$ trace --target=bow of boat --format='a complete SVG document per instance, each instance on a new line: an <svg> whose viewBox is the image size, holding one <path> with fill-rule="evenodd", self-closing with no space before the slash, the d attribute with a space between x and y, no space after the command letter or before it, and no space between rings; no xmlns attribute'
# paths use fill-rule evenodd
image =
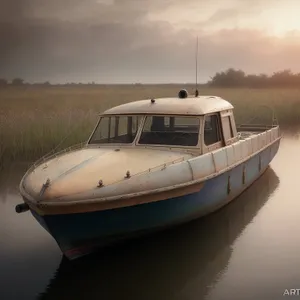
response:
<svg viewBox="0 0 300 300"><path fill-rule="evenodd" d="M95 149L83 149L59 156L49 160L33 169L25 175L21 182L20 187L21 193L28 203L35 207L66 206L82 204L100 203L107 208L122 204L109 204L109 202L140 196L145 196L150 193L161 192L169 190L175 185L183 184L192 180L192 173L187 162L188 159L193 157L191 153L148 149L104 148L97 148Z"/></svg>

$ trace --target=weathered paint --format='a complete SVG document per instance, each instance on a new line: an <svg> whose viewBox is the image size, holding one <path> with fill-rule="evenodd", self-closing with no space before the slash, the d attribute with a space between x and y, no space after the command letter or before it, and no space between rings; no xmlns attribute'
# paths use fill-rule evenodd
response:
<svg viewBox="0 0 300 300"><path fill-rule="evenodd" d="M219 97L209 96L201 96L197 97L189 97L184 99L174 98L161 98L155 99L155 103L152 103L150 99L144 100L135 101L117 106L107 110L102 115L109 115L132 114L165 114L169 115L173 114L184 115L202 115L219 111L233 109L233 106L227 101Z"/></svg>
<svg viewBox="0 0 300 300"><path fill-rule="evenodd" d="M227 162L228 166L233 165L235 162L234 149L232 145L227 147L226 148Z"/></svg>
<svg viewBox="0 0 300 300"><path fill-rule="evenodd" d="M249 144L249 141L245 139L246 140L241 141L242 159L244 159L249 156L248 151L249 147L250 149L248 142Z"/></svg>
<svg viewBox="0 0 300 300"><path fill-rule="evenodd" d="M234 144L233 145L234 148L235 162L237 162L241 160L242 160L242 146L241 142L243 142L242 141L238 142Z"/></svg>
<svg viewBox="0 0 300 300"><path fill-rule="evenodd" d="M168 199L164 201L157 201L144 204L121 208L95 212L60 215L52 215L40 216L33 211L32 212L35 217L46 230L55 238L63 253L71 259L75 258L93 251L99 247L110 243L120 238L137 234L146 230L155 230L187 221L207 214L227 204L228 203L256 180L266 169L271 161L277 153L280 141L277 141L245 162L217 176L206 181L202 188L198 191L186 195ZM243 184L243 172L245 171L245 181ZM228 191L228 180L230 177L230 188ZM260 159L261 157L261 169L258 168Z"/></svg>
<svg viewBox="0 0 300 300"><path fill-rule="evenodd" d="M78 202L79 205L68 205L52 206L54 205L41 204L42 211L35 208L31 208L37 211L41 215L50 215L67 214L71 214L91 212L108 210L127 207L159 201L170 199L170 198L183 196L197 192L201 189L204 183L195 183L195 184L187 186L183 188L179 188L170 192L170 190L162 189L159 192L151 194L144 194L140 193L134 196L125 199L120 197L116 197L116 199L112 201L110 200L100 202L98 201L93 202L83 201Z"/></svg>
<svg viewBox="0 0 300 300"><path fill-rule="evenodd" d="M271 140L274 140L276 137L276 131L273 129L271 129Z"/></svg>
<svg viewBox="0 0 300 300"><path fill-rule="evenodd" d="M258 136L254 136L251 138L252 144L252 150L254 153L258 151L259 147L258 146ZM274 138L275 140L275 136L274 134Z"/></svg>
<svg viewBox="0 0 300 300"><path fill-rule="evenodd" d="M218 172L228 167L227 160L226 150L225 148L221 148L220 150L213 151L212 154L215 165L215 172Z"/></svg>
<svg viewBox="0 0 300 300"><path fill-rule="evenodd" d="M46 190L43 197L45 201L66 196L87 192L96 189L98 184L99 180L103 181L104 186L110 185L119 181L123 181L127 171L134 175L153 167L171 163L181 158L184 160L192 157L192 155L186 153L145 149L121 149L115 152L115 148L101 148L99 149L86 149L77 151L51 160L46 165L41 165L35 169L32 173L27 176L24 182L24 187L29 194L33 197L37 197L43 185L48 178L50 179L50 185Z"/></svg>
<svg viewBox="0 0 300 300"><path fill-rule="evenodd" d="M193 170L194 178L202 178L214 173L215 171L214 163L212 153L208 153L201 156L190 159L189 162Z"/></svg>
<svg viewBox="0 0 300 300"><path fill-rule="evenodd" d="M262 147L263 147L267 144L266 139L267 141L266 136L266 132L263 132L261 135L262 143Z"/></svg>
<svg viewBox="0 0 300 300"><path fill-rule="evenodd" d="M271 131L267 131L266 134L266 144L269 144L271 141Z"/></svg>
<svg viewBox="0 0 300 300"><path fill-rule="evenodd" d="M263 147L264 145L264 141L262 133L261 132L258 136L258 141L259 149Z"/></svg>
<svg viewBox="0 0 300 300"><path fill-rule="evenodd" d="M245 140L247 143L247 156L249 156L253 153L256 153L251 149L253 149L252 144L252 139L250 138L246 138ZM271 141L270 142L271 144Z"/></svg>

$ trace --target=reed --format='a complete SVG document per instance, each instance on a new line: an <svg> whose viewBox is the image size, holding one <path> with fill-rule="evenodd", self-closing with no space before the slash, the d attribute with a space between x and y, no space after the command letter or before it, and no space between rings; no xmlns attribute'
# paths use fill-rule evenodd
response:
<svg viewBox="0 0 300 300"><path fill-rule="evenodd" d="M68 135L67 139L62 143L61 148L69 146L86 140L94 126L100 112L113 106L140 99L156 97L176 96L182 86L176 85L132 85L78 86L59 86L41 87L37 86L7 87L0 90L0 168L3 163L14 160L29 161L34 160L50 151L56 146ZM300 124L300 89L237 89L200 87L200 94L220 96L230 101L235 107L235 114L237 123L243 123L258 115L258 122L271 123L271 114L267 109L263 109L258 105L266 105L275 109L281 126L294 126ZM193 91L193 87L189 86L188 90Z"/></svg>

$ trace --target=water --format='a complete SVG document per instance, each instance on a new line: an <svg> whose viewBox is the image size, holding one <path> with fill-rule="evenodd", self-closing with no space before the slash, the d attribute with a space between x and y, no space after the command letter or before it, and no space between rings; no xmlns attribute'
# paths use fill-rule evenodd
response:
<svg viewBox="0 0 300 300"><path fill-rule="evenodd" d="M25 169L24 166L16 166L9 172L2 174L0 184L0 299L126 299L135 300L150 299L154 300L181 299L233 300L238 299L273 300L282 299L285 289L300 289L300 270L299 265L300 241L300 221L299 217L300 207L298 194L300 182L298 173L300 162L298 158L300 143L298 135L285 135L278 153L267 172L234 202L218 212L205 218L165 232L128 243L120 247L70 263L63 258L53 239L38 225L29 212L17 215L14 211L15 205L21 202L18 192L18 184ZM290 296L291 299L300 297Z"/></svg>

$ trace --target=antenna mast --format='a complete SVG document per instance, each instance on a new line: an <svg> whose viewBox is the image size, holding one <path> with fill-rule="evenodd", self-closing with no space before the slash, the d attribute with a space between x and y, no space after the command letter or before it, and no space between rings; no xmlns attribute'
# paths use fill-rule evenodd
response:
<svg viewBox="0 0 300 300"><path fill-rule="evenodd" d="M198 78L198 37L197 35L196 50L196 79L195 92L195 96L198 97L199 93L198 88L197 90Z"/></svg>

